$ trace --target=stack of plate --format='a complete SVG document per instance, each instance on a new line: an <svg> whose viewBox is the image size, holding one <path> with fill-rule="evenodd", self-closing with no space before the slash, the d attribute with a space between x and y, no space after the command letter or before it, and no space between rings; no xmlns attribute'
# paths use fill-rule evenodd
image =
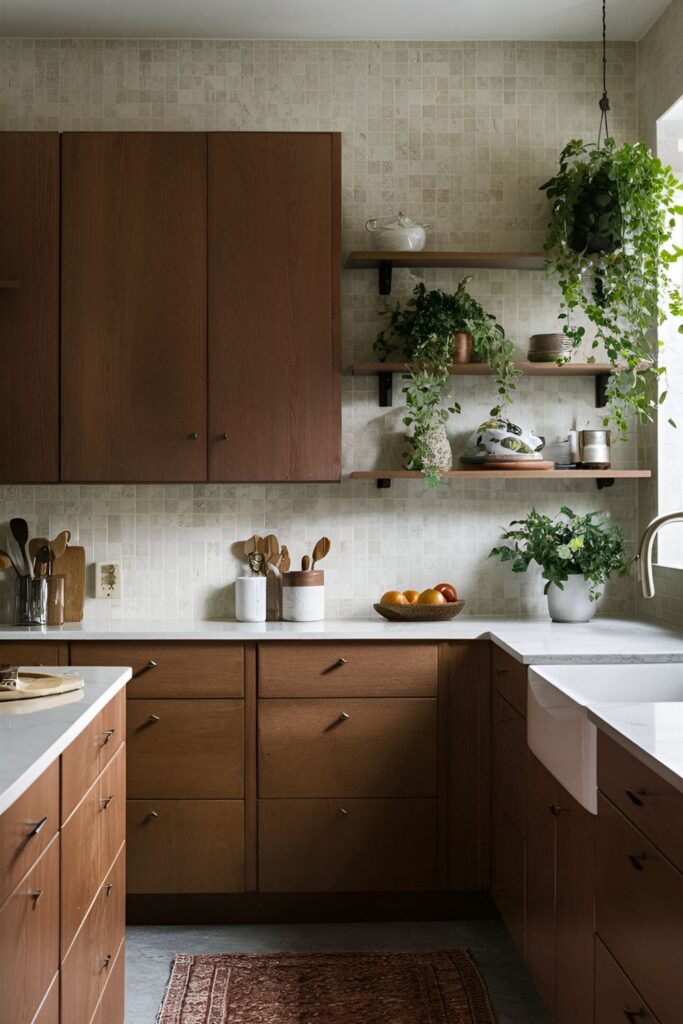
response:
<svg viewBox="0 0 683 1024"><path fill-rule="evenodd" d="M568 360L571 356L572 350L572 342L562 333L549 333L531 335L527 359L531 362L552 362L558 359Z"/></svg>

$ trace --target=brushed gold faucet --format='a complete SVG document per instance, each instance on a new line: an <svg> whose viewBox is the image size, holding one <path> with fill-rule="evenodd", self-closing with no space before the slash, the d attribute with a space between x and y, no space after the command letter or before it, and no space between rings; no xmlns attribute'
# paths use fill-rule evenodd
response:
<svg viewBox="0 0 683 1024"><path fill-rule="evenodd" d="M641 538L639 553L639 558L641 569L641 580L643 597L647 599L654 597L655 593L652 558L653 545L657 534L664 525L674 522L683 522L683 510L681 510L656 517L647 526Z"/></svg>

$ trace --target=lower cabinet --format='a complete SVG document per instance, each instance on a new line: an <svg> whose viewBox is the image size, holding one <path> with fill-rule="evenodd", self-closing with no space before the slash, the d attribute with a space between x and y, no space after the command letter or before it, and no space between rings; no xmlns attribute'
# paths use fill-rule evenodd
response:
<svg viewBox="0 0 683 1024"><path fill-rule="evenodd" d="M578 804L548 772L530 752L527 767L526 962L541 997L557 1024L591 1024L593 1016L594 955L595 818Z"/></svg>
<svg viewBox="0 0 683 1024"><path fill-rule="evenodd" d="M498 910L520 954L524 956L525 938L525 909L526 843L498 801L494 798L492 811L493 815L492 832L492 896Z"/></svg>
<svg viewBox="0 0 683 1024"><path fill-rule="evenodd" d="M655 1016L602 941L596 935L595 956L595 1024L659 1024Z"/></svg>

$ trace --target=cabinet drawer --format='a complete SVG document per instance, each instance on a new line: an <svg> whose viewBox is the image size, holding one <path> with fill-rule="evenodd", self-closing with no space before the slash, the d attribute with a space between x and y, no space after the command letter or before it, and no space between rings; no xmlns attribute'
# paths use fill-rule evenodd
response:
<svg viewBox="0 0 683 1024"><path fill-rule="evenodd" d="M59 828L59 762L57 759L0 818L0 905L50 843Z"/></svg>
<svg viewBox="0 0 683 1024"><path fill-rule="evenodd" d="M107 977L104 991L95 1015L91 1024L123 1024L125 1007L125 949L122 943L113 965L107 969Z"/></svg>
<svg viewBox="0 0 683 1024"><path fill-rule="evenodd" d="M61 868L62 888L61 939L62 956L67 952L82 921L97 893L125 838L125 745L123 745L62 828L62 863Z"/></svg>
<svg viewBox="0 0 683 1024"><path fill-rule="evenodd" d="M437 889L437 800L259 800L259 887L261 891L286 892L392 891L431 890Z"/></svg>
<svg viewBox="0 0 683 1024"><path fill-rule="evenodd" d="M596 915L598 932L635 986L647 1001L662 1024L673 1024L680 1019L680 1008L683 1001L683 976L680 969L683 944L683 877L644 836L599 793L598 812Z"/></svg>
<svg viewBox="0 0 683 1024"><path fill-rule="evenodd" d="M59 1019L59 1007L60 983L59 972L55 976L32 1024L60 1024Z"/></svg>
<svg viewBox="0 0 683 1024"><path fill-rule="evenodd" d="M640 995L597 935L595 941L595 1024L628 1024L629 1019L635 1024L658 1024L654 1015L648 1008Z"/></svg>
<svg viewBox="0 0 683 1024"><path fill-rule="evenodd" d="M42 1002L59 966L59 840L56 836L30 872L7 899L0 910L0 984L2 1020L8 1024L30 1024Z"/></svg>
<svg viewBox="0 0 683 1024"><path fill-rule="evenodd" d="M492 647L492 661L493 683L495 689L522 717L526 719L527 707L527 667L500 648L494 643Z"/></svg>
<svg viewBox="0 0 683 1024"><path fill-rule="evenodd" d="M68 664L68 648L66 643L47 641L0 641L0 663L5 664L24 666L55 666Z"/></svg>
<svg viewBox="0 0 683 1024"><path fill-rule="evenodd" d="M598 788L683 872L683 795L634 757L619 744L599 731L598 736Z"/></svg>
<svg viewBox="0 0 683 1024"><path fill-rule="evenodd" d="M507 928L521 955L524 955L525 925L525 841L496 799L493 802L492 895L493 899Z"/></svg>
<svg viewBox="0 0 683 1024"><path fill-rule="evenodd" d="M125 690L120 691L83 731L66 749L61 757L62 809L61 813L62 823L66 820L103 769L110 761L125 739L125 711L126 699Z"/></svg>
<svg viewBox="0 0 683 1024"><path fill-rule="evenodd" d="M97 891L95 899L70 948L61 966L61 1013L63 1021L90 1021L106 984L109 970L113 966L124 936L125 920L125 848L121 848L112 868Z"/></svg>
<svg viewBox="0 0 683 1024"><path fill-rule="evenodd" d="M71 644L71 660L74 665L130 666L133 670L133 678L128 685L128 698L242 697L244 688L244 660L243 645L227 642L131 642L127 641L89 642L84 641Z"/></svg>
<svg viewBox="0 0 683 1024"><path fill-rule="evenodd" d="M518 712L495 690L493 696L493 793L520 834L524 837L526 830L526 771L527 751L526 722Z"/></svg>
<svg viewBox="0 0 683 1024"><path fill-rule="evenodd" d="M128 795L132 798L242 798L244 786L244 705L242 700L172 700L157 699L128 701Z"/></svg>
<svg viewBox="0 0 683 1024"><path fill-rule="evenodd" d="M437 696L437 644L428 643L396 642L389 644L353 642L336 643L328 642L268 642L259 644L259 697L338 697Z"/></svg>
<svg viewBox="0 0 683 1024"><path fill-rule="evenodd" d="M244 890L244 803L237 800L196 800L128 800L127 814L128 892L133 893L156 893L240 892Z"/></svg>
<svg viewBox="0 0 683 1024"><path fill-rule="evenodd" d="M366 698L362 699L325 699L259 700L259 796L264 797L411 797L436 796L437 786L437 700L429 698Z"/></svg>

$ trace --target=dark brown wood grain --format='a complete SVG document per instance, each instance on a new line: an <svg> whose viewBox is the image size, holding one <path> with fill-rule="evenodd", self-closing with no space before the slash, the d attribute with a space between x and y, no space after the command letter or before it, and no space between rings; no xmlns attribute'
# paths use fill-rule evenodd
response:
<svg viewBox="0 0 683 1024"><path fill-rule="evenodd" d="M506 926L520 954L524 957L525 945L525 871L526 849L525 841L494 796L493 802L492 843L492 877L491 888L493 899Z"/></svg>
<svg viewBox="0 0 683 1024"><path fill-rule="evenodd" d="M595 990L595 1024L624 1024L628 1019L625 1015L625 1010L629 1010L636 1014L634 1019L641 1024L658 1024L654 1015L602 941L596 935L595 946L595 963L596 967Z"/></svg>
<svg viewBox="0 0 683 1024"><path fill-rule="evenodd" d="M527 744L526 723L520 714L495 689L493 698L492 721L493 756L493 793L522 836L526 833L526 776Z"/></svg>
<svg viewBox="0 0 683 1024"><path fill-rule="evenodd" d="M60 179L59 135L55 132L0 132L0 278L15 279L19 287L0 290L0 359L4 384L0 413L0 482L53 482L59 480L59 340L59 201Z"/></svg>
<svg viewBox="0 0 683 1024"><path fill-rule="evenodd" d="M209 253L209 479L217 481L338 481L341 462L339 312L340 137L327 133L212 133L209 137L208 188Z"/></svg>
<svg viewBox="0 0 683 1024"><path fill-rule="evenodd" d="M493 643L492 648L492 673L494 689L526 720L527 707L527 680L528 668L506 652Z"/></svg>
<svg viewBox="0 0 683 1024"><path fill-rule="evenodd" d="M206 139L203 133L87 132L62 135L62 226L61 477L67 481L198 481L206 479Z"/></svg>
<svg viewBox="0 0 683 1024"><path fill-rule="evenodd" d="M437 885L437 801L433 799L272 800L259 800L259 889L263 892L337 892L434 890Z"/></svg>
<svg viewBox="0 0 683 1024"><path fill-rule="evenodd" d="M556 1024L574 1024L578 1021L593 1021L594 991L595 873L595 816L581 806L564 788L560 786L560 804L562 809L556 820L557 838L556 923L556 983L555 1016Z"/></svg>
<svg viewBox="0 0 683 1024"><path fill-rule="evenodd" d="M257 763L258 759L257 746L257 644L245 643L244 656L245 697L244 706L245 740L244 745L244 795L245 890L254 892L257 888Z"/></svg>
<svg viewBox="0 0 683 1024"><path fill-rule="evenodd" d="M556 940L556 865L557 861L556 842L556 817L550 808L559 805L560 785L529 751L527 767L526 899L525 935L526 963L543 1002L552 1015L555 1008Z"/></svg>
<svg viewBox="0 0 683 1024"><path fill-rule="evenodd" d="M11 805L0 817L0 905L46 848L59 829L59 764L57 760L44 771L22 796Z"/></svg>
<svg viewBox="0 0 683 1024"><path fill-rule="evenodd" d="M68 644L46 640L42 641L0 641L0 659L3 664L9 664L31 666L59 666L68 664Z"/></svg>

